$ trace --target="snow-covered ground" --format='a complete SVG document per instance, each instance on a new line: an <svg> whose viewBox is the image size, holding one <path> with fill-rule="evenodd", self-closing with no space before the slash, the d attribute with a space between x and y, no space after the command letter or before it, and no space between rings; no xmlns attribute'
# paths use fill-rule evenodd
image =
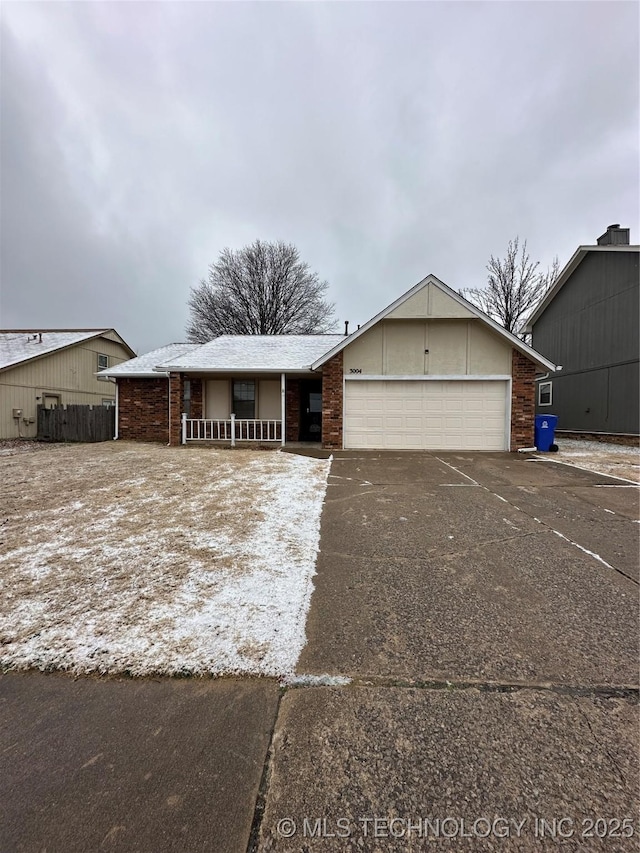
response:
<svg viewBox="0 0 640 853"><path fill-rule="evenodd" d="M569 439L557 435L558 452L539 454L548 460L565 462L603 474L611 475L640 483L640 448L596 441Z"/></svg>
<svg viewBox="0 0 640 853"><path fill-rule="evenodd" d="M0 457L4 496L0 510L0 666L141 675L159 673L291 675L305 640L305 628L319 539L319 524L330 462L273 451L178 448L117 442L93 445L53 446L38 454L9 450Z"/></svg>

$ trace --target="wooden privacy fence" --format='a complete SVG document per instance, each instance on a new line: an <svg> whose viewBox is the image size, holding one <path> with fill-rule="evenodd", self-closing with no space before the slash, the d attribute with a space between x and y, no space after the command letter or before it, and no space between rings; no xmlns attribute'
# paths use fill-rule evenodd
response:
<svg viewBox="0 0 640 853"><path fill-rule="evenodd" d="M98 405L71 405L49 408L39 405L37 413L37 439L47 441L74 442L98 442L113 439L115 430L115 408Z"/></svg>

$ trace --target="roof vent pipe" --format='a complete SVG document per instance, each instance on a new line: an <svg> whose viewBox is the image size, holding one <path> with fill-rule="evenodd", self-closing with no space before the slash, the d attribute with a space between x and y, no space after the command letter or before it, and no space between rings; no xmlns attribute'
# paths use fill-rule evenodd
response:
<svg viewBox="0 0 640 853"><path fill-rule="evenodd" d="M344 335L347 336L348 336L349 332L348 331L349 322L347 319L345 322L345 330Z"/></svg>

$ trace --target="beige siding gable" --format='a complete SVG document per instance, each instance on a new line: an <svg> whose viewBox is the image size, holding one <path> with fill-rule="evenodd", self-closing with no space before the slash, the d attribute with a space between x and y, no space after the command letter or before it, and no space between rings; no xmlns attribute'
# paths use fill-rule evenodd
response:
<svg viewBox="0 0 640 853"><path fill-rule="evenodd" d="M440 289L437 285L430 283L419 290L400 305L388 315L386 319L440 318L474 318L473 313Z"/></svg>
<svg viewBox="0 0 640 853"><path fill-rule="evenodd" d="M98 369L98 352L107 355L111 367L128 359L128 353L121 344L100 338L95 338L17 365L2 372L2 384L19 385L36 389L70 391L81 391L98 395L104 393L104 387L111 384L109 380L99 379L94 375Z"/></svg>
<svg viewBox="0 0 640 853"><path fill-rule="evenodd" d="M109 360L110 366L126 361L130 359L128 352L123 345L119 341L105 335L78 344L80 348L96 353L101 353L106 354L110 357Z"/></svg>
<svg viewBox="0 0 640 853"><path fill-rule="evenodd" d="M384 322L382 325L384 333L384 365L383 374L388 375L417 375L424 374L427 368L425 360L426 338L426 324L424 320L408 320L400 322Z"/></svg>
<svg viewBox="0 0 640 853"><path fill-rule="evenodd" d="M468 366L467 349L468 323L464 321L454 320L440 320L428 322L428 373L434 375L460 375L469 373Z"/></svg>
<svg viewBox="0 0 640 853"><path fill-rule="evenodd" d="M512 349L508 342L479 321L469 323L469 361L472 373L480 375L496 375L501 374L506 375L511 373L512 365Z"/></svg>
<svg viewBox="0 0 640 853"><path fill-rule="evenodd" d="M446 376L480 375L489 376L508 376L511 372L511 345L477 319L436 318L381 321L344 348L344 375L395 376L415 376L419 375Z"/></svg>
<svg viewBox="0 0 640 853"><path fill-rule="evenodd" d="M114 342L121 345L123 344L123 339L113 330L109 330L103 334L100 338L94 339L97 341L106 339Z"/></svg>
<svg viewBox="0 0 640 853"><path fill-rule="evenodd" d="M344 349L344 371L347 375L352 371L360 371L364 374L375 375L383 373L383 323L378 323L359 337Z"/></svg>

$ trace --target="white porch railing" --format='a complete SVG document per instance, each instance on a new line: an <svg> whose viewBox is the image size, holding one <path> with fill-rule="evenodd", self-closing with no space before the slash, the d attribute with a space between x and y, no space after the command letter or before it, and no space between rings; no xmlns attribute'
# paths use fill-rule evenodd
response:
<svg viewBox="0 0 640 853"><path fill-rule="evenodd" d="M182 414L182 443L185 444L190 441L229 441L232 447L238 441L275 442L282 442L282 420L238 419L232 414L229 419L192 419Z"/></svg>

